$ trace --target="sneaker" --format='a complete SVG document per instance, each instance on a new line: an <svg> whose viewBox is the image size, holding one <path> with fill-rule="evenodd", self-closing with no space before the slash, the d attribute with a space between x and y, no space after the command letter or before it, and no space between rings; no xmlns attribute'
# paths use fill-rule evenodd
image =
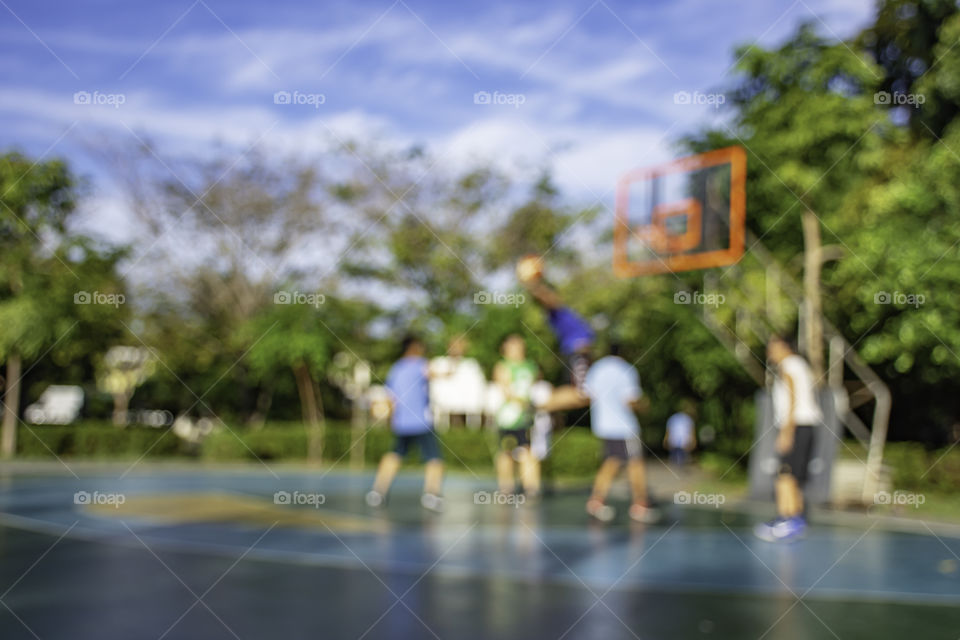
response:
<svg viewBox="0 0 960 640"><path fill-rule="evenodd" d="M659 519L659 512L655 509L643 504L635 503L630 506L629 513L630 518L635 521L647 524L657 522Z"/></svg>
<svg viewBox="0 0 960 640"><path fill-rule="evenodd" d="M371 490L366 494L365 499L367 505L371 507L376 508L383 506L385 498L383 494L375 490Z"/></svg>
<svg viewBox="0 0 960 640"><path fill-rule="evenodd" d="M425 493L421 497L421 505L426 509L438 513L443 511L443 498L435 494Z"/></svg>
<svg viewBox="0 0 960 640"><path fill-rule="evenodd" d="M785 520L784 518L778 516L766 522L755 525L754 530L754 535L759 538L766 541L775 541L776 539L773 533L776 526Z"/></svg>
<svg viewBox="0 0 960 640"><path fill-rule="evenodd" d="M757 525L754 530L755 535L760 539L771 542L788 541L802 537L806 529L806 521L801 517L793 517L791 518L777 518L769 522Z"/></svg>
<svg viewBox="0 0 960 640"><path fill-rule="evenodd" d="M602 522L609 522L615 517L615 508L605 504L600 499L589 499L586 505L586 511L591 516Z"/></svg>

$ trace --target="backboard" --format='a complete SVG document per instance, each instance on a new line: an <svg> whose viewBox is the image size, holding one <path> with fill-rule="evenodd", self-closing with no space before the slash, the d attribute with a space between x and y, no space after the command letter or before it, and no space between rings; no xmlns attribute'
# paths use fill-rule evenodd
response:
<svg viewBox="0 0 960 640"><path fill-rule="evenodd" d="M744 252L746 155L742 147L734 146L681 158L661 165L631 171L620 177L616 192L613 269L616 275L623 277L676 272L729 265L738 261Z"/></svg>

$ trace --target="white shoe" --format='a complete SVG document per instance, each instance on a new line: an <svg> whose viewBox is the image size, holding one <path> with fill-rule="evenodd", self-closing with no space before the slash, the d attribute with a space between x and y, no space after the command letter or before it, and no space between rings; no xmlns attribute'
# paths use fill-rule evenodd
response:
<svg viewBox="0 0 960 640"><path fill-rule="evenodd" d="M631 505L629 512L630 518L635 521L648 524L657 522L659 519L659 514L657 510L645 505L637 504L636 503Z"/></svg>
<svg viewBox="0 0 960 640"><path fill-rule="evenodd" d="M365 499L367 505L374 508L381 507L384 502L384 495L374 490L371 490L366 494Z"/></svg>
<svg viewBox="0 0 960 640"><path fill-rule="evenodd" d="M615 516L616 511L612 506L605 504L599 500L592 499L587 502L586 509L587 513L591 516L602 522L611 522Z"/></svg>
<svg viewBox="0 0 960 640"><path fill-rule="evenodd" d="M429 493L424 493L421 497L421 505L426 509L438 513L443 511L443 498L437 495Z"/></svg>

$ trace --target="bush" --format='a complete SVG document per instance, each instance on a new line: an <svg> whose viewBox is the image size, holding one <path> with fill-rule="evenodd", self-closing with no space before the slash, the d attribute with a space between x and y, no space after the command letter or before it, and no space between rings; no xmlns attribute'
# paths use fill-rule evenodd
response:
<svg viewBox="0 0 960 640"><path fill-rule="evenodd" d="M212 460L272 460L283 459L304 460L307 455L307 431L298 423L272 423L257 431L235 429L218 431L204 443L203 457ZM492 463L488 444L485 440L486 434L472 431L456 430L441 435L441 450L448 465L453 468L492 469ZM350 459L354 435L348 423L328 422L324 434L323 460L330 462L344 462ZM361 444L366 464L376 464L393 446L393 434L385 427L375 427L366 430ZM415 452L411 452L409 460L416 460Z"/></svg>
<svg viewBox="0 0 960 640"><path fill-rule="evenodd" d="M440 436L441 440L441 453L447 466L454 469L489 470L493 468L492 456L493 448L496 444L493 433L463 430L450 430Z"/></svg>
<svg viewBox="0 0 960 640"><path fill-rule="evenodd" d="M931 480L930 474L925 474L930 467L932 461L928 460L927 452L921 444L907 442L887 443L884 452L884 464L892 468L892 483L896 489L919 490Z"/></svg>
<svg viewBox="0 0 960 640"><path fill-rule="evenodd" d="M96 458L138 457L145 455L152 458L182 455L187 451L179 439L169 430L140 427L117 428L107 423L83 423L76 425L50 425L22 427L18 430L17 455L23 457L73 457Z"/></svg>
<svg viewBox="0 0 960 640"><path fill-rule="evenodd" d="M191 448L170 431L140 427L116 428L107 423L87 422L68 426L34 426L22 430L17 453L23 457L35 457L122 458L138 457L146 453L149 458L183 456L191 454ZM305 460L307 455L307 433L300 423L269 423L261 429L233 428L216 430L203 444L200 453L204 459L214 461ZM569 427L553 434L551 455L544 465L544 475L588 476L594 473L599 463L600 443L583 427ZM446 463L451 469L467 469L477 472L493 472L493 451L497 444L496 435L490 432L456 429L440 435L442 452ZM349 462L354 435L348 423L328 422L325 430L323 459L328 462ZM393 436L386 427L375 427L365 431L363 444L364 462L373 466L393 446ZM417 461L416 454L408 456L410 462Z"/></svg>
<svg viewBox="0 0 960 640"><path fill-rule="evenodd" d="M559 475L577 477L589 476L595 473L601 461L601 448L600 441L592 434L590 430L582 427L569 427L553 433L551 451L547 462L549 466L549 475Z"/></svg>
<svg viewBox="0 0 960 640"><path fill-rule="evenodd" d="M742 482L747 480L747 470L743 463L749 458L746 456L740 457L736 457L713 451L706 451L699 454L697 460L700 467L712 475L733 482Z"/></svg>
<svg viewBox="0 0 960 640"><path fill-rule="evenodd" d="M169 430L133 426L121 429L104 422L85 422L76 425L20 427L18 442L18 456L26 458L49 458L54 455L65 458L156 458L186 456L196 453ZM300 423L269 423L256 432L247 428L219 429L203 443L200 453L204 459L216 461L305 460L307 453L307 432ZM960 447L928 451L919 443L891 442L885 448L885 464L892 468L894 487L914 491L953 491L960 483ZM543 465L544 476L586 477L595 473L600 461L600 443L586 428L568 427L553 433L551 455ZM468 469L478 473L493 472L492 450L496 445L496 435L490 432L455 429L441 435L443 457L450 469ZM325 430L323 459L327 462L349 462L353 434L348 423L329 421ZM373 465L392 447L393 437L388 428L376 427L366 431L363 446L365 464ZM738 467L731 471L732 459L714 452L704 452L699 457L700 465L710 473L727 473L730 479L742 480L746 474Z"/></svg>
<svg viewBox="0 0 960 640"><path fill-rule="evenodd" d="M884 454L884 463L892 468L894 488L915 491L955 491L960 482L960 447L946 448L938 450L927 450L921 443L905 442L887 443Z"/></svg>

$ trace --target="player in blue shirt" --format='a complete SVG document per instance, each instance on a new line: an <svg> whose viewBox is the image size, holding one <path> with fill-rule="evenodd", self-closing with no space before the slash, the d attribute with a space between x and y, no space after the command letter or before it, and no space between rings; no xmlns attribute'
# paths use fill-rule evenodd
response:
<svg viewBox="0 0 960 640"><path fill-rule="evenodd" d="M427 509L438 511L442 509L441 491L443 466L438 443L433 427L429 403L429 386L428 363L424 356L425 346L417 337L409 336L403 340L403 355L391 368L386 381L391 400L391 427L395 437L394 450L384 455L379 464L373 488L366 496L367 504L374 507L381 506L404 457L412 444L418 447L421 457L426 460L424 492L420 503Z"/></svg>

